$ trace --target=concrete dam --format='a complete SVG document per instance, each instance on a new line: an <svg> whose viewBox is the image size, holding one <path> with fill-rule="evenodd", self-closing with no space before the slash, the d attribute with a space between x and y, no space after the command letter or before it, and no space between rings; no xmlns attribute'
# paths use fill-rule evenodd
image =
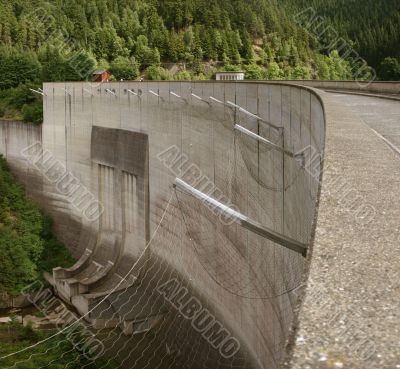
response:
<svg viewBox="0 0 400 369"><path fill-rule="evenodd" d="M328 109L332 118L335 105L331 96L319 90L287 83L157 82L118 82L96 85L85 83L48 83L43 86L44 122L41 127L17 122L3 122L0 126L0 149L31 198L53 217L57 236L66 244L78 261L71 269L56 268L48 278L57 294L78 313L104 344L104 356L118 361L122 368L219 368L275 369L289 363L297 328L302 319L299 309L312 261L322 174ZM359 217L366 217L369 209L365 207ZM295 349L294 360L302 361Z"/></svg>

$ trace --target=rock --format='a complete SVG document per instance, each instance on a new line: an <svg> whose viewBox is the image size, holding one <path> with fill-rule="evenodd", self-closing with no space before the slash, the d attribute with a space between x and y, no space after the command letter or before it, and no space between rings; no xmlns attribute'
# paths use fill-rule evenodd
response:
<svg viewBox="0 0 400 369"><path fill-rule="evenodd" d="M10 317L0 317L0 324L7 324L12 322L13 318L19 323L22 323L23 319L22 316L16 316L12 317L8 316Z"/></svg>

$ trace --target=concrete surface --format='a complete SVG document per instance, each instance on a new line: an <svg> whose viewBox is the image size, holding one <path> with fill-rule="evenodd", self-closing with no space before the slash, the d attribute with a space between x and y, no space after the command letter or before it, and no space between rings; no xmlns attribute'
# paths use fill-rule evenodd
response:
<svg viewBox="0 0 400 369"><path fill-rule="evenodd" d="M393 369L399 366L399 254L398 196L400 164L398 155L399 103L366 97L331 94L281 83L126 83L95 86L77 83L45 85L45 122L43 130L32 135L30 127L17 124L1 129L1 148L23 180L28 173L39 189L31 195L51 211L57 223L57 231L81 260L72 270L55 272L56 284L62 296L87 316L96 328L117 326L133 335L115 334L104 338L109 356L116 355L126 368L249 368L277 369L284 360L284 367L300 369L360 368ZM276 231L313 245L309 263L272 243L232 225L224 225L200 203L185 195L174 192L171 185L177 175L190 180L190 176L165 168L156 155L174 144L187 155L188 162L196 165L241 212ZM20 158L19 149L39 135L43 145L106 205L106 212L96 221L89 221ZM160 286L172 279L178 280L241 344L241 350L232 358L225 359L191 325L176 308L167 303L157 292ZM138 203L137 177L144 176L125 164L137 154L138 146L126 131L139 133L149 139L148 164L149 199L148 218L148 235L143 224L134 232L137 216L147 208L142 200ZM306 149L311 152L305 170L299 171L298 163L233 132L235 122L294 152ZM222 101L231 101L285 130L283 137L265 124L247 115L217 103L208 104L194 97L191 92L207 101L213 96ZM112 130L110 137L127 135L124 154L119 153L118 139L102 140L103 149L93 150L95 127ZM326 140L323 180L314 243L312 237L318 197L320 167L325 145L325 121ZM139 262L127 280L98 307L97 302L107 294L130 266ZM89 283L82 283L97 270L92 266L113 260L101 277ZM397 93L398 84L379 83L369 86L375 92ZM355 89L355 82L323 82L319 86ZM136 326L148 326L150 333L141 337L134 334ZM140 235L138 240L125 242L129 233ZM143 246L143 234L149 241L150 247ZM106 257L104 250L120 250ZM186 162L180 157L174 170ZM66 281L73 287L61 292ZM142 92L140 99L128 91ZM108 238L98 237L107 229ZM172 90L184 99L169 95ZM110 88L118 97L107 92Z"/></svg>
<svg viewBox="0 0 400 369"><path fill-rule="evenodd" d="M376 81L372 82L354 81L331 81L309 80L304 81L285 81L285 83L307 86L324 90L332 90L351 91L365 93L387 94L399 97L400 93L400 82L394 82Z"/></svg>
<svg viewBox="0 0 400 369"><path fill-rule="evenodd" d="M378 98L387 100L400 101L400 94L378 93L380 92L372 93L364 92L360 92L352 90L347 91L345 90L336 89L331 90L327 89L324 89L325 92L338 93L345 95L361 96Z"/></svg>
<svg viewBox="0 0 400 369"><path fill-rule="evenodd" d="M347 107L373 130L380 134L391 143L400 150L400 102L371 98L363 98L356 96L350 97L337 94L333 94L337 100L342 102L343 106Z"/></svg>
<svg viewBox="0 0 400 369"><path fill-rule="evenodd" d="M378 136L371 128L395 145L399 145L400 123L400 103L365 97L334 94L323 95L327 116L327 135L325 157L325 166L316 233L306 297L298 318L299 324L292 359L287 367L298 369L358 368L363 369L394 369L400 367L400 336L399 313L400 279L399 238L400 234L399 219L400 158L393 148ZM361 207L373 209L370 216L364 219L359 217L356 209Z"/></svg>
<svg viewBox="0 0 400 369"><path fill-rule="evenodd" d="M116 325L126 332L147 324L152 335L157 336L156 343L147 342L149 354L165 355L165 344L174 355L175 367L191 368L243 366L247 368L278 368L290 333L297 296L295 290L304 278L306 260L303 256L236 225L224 224L199 201L172 188L175 178L180 177L200 188L213 183L211 194L228 205L233 204L241 213L268 228L310 245L319 185L300 162L257 142L232 128L237 123L294 153L301 151L307 156L312 147L318 153L323 153L325 133L324 110L318 95L309 89L281 84L248 83L124 82L93 86L87 83L44 84L44 122L41 133L42 146L105 206L99 219L88 220L61 190L37 173L40 195L36 199L46 208L51 208L58 235L80 259L72 269L55 271L53 282L60 295L97 327L112 328ZM179 280L191 296L197 298L216 320L203 335L191 327L191 321L183 318L178 309L157 293L159 286L173 279ZM20 150L28 141L22 123L13 134L4 130L3 141L14 140L13 151L6 154L19 172L32 170L20 157ZM216 339L221 339L210 331L219 323L240 343L240 351L233 357L221 357ZM126 357L118 357L124 366L132 368L129 355L144 355L141 345L133 338L120 348ZM174 167L168 168L157 156L173 146L184 154ZM230 101L263 119L259 120L248 114L211 100L211 96L223 102ZM283 128L283 133L272 128L262 120ZM142 312L147 312L148 319L141 324ZM136 137L142 137L149 145L141 145ZM110 351L122 344L115 339ZM46 169L47 160L43 159L40 164ZM182 98L170 95L171 90ZM128 281L120 281L128 274Z"/></svg>

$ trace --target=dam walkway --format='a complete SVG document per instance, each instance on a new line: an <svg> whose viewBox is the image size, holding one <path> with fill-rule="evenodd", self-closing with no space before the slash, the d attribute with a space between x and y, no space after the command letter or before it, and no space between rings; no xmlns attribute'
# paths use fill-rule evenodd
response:
<svg viewBox="0 0 400 369"><path fill-rule="evenodd" d="M394 369L400 367L400 311L399 307L400 287L400 195L400 101L336 93L324 93L327 121L325 164L314 247L306 296L298 319L299 327L294 343L295 347L290 367L297 369L359 368Z"/></svg>

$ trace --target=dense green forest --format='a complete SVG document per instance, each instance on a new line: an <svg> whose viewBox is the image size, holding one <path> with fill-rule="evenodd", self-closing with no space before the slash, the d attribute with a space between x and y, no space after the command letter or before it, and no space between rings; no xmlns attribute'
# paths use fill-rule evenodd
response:
<svg viewBox="0 0 400 369"><path fill-rule="evenodd" d="M245 68L250 66L249 78L310 78L317 75L313 61L316 55L309 41L308 33L294 23L292 18L272 0L213 0L132 0L42 1L17 0L12 2L1 0L0 38L3 49L0 56L3 60L1 71L4 78L0 82L2 88L16 87L17 82L40 81L75 80L90 76L94 68L109 68L116 78L137 78L140 73L152 66L163 66L155 76L154 69L146 76L153 78L171 79L170 67L179 62L183 73L187 67L193 78L209 78L216 68L225 68L231 64L239 65ZM338 68L334 61L330 66L335 74L350 78L347 70ZM17 59L24 62L18 64L18 75L11 74ZM265 67L258 70L255 66ZM186 73L178 78L187 77Z"/></svg>
<svg viewBox="0 0 400 369"><path fill-rule="evenodd" d="M55 336L57 330L43 331L38 331L33 329L29 324L24 327L16 321L0 326L0 357L23 350L28 346L33 345L42 340L49 339L49 340L31 349L5 359L0 360L0 368L31 369L43 368L56 369L66 369L64 368L77 369L83 368L92 369L111 369L119 367L114 363L109 363L104 359L92 360L81 354L83 350L80 346L85 345L85 340L79 338L84 336L79 334L79 331L74 333L73 326L64 332ZM74 334L74 339L69 338ZM54 335L51 339L48 338Z"/></svg>
<svg viewBox="0 0 400 369"><path fill-rule="evenodd" d="M12 295L18 295L23 288L35 281L42 278L42 273L46 271L51 272L53 268L60 266L68 267L72 265L74 261L66 247L55 238L51 230L51 220L43 215L39 209L27 198L21 186L17 184L11 174L4 158L0 155L0 292L7 292Z"/></svg>
<svg viewBox="0 0 400 369"><path fill-rule="evenodd" d="M351 46L367 61L369 65L375 69L381 79L393 79L400 80L400 1L396 0L355 0L351 1L345 0L282 0L285 5L292 14L296 14L308 8L313 8L317 14L324 18L328 26L331 25L338 35L348 41Z"/></svg>
<svg viewBox="0 0 400 369"><path fill-rule="evenodd" d="M326 0L284 0L279 3L275 0L85 0L75 1L53 0L0 0L0 117L37 122L41 120L41 102L29 92L29 87L38 86L44 81L81 80L90 79L95 69L109 69L115 79L135 79L141 76L150 79L211 79L218 69L232 70L243 69L248 79L354 79L352 61L341 57L337 51L321 49L318 41L303 27L295 22L295 14L311 4L334 25L343 36L354 40L354 44L376 68L384 66L381 76L394 78L400 67L398 63L399 16L397 0L362 1ZM385 56L394 56L381 64Z"/></svg>

